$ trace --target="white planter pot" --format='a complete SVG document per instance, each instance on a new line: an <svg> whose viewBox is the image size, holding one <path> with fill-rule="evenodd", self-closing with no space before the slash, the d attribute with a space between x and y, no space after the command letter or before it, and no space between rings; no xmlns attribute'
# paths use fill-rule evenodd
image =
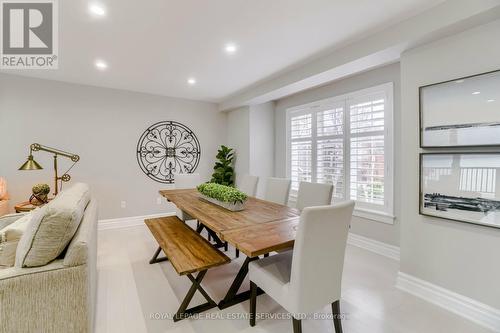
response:
<svg viewBox="0 0 500 333"><path fill-rule="evenodd" d="M209 202L224 208L231 211L239 211L244 210L245 206L245 203L228 203L217 200L209 197L200 193L201 198Z"/></svg>

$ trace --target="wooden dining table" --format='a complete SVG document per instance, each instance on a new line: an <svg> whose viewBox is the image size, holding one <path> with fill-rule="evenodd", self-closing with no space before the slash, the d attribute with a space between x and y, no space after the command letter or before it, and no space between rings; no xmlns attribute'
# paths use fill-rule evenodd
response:
<svg viewBox="0 0 500 333"><path fill-rule="evenodd" d="M238 292L248 272L248 266L250 262L258 259L262 255L266 255L272 252L292 248L294 243L299 221L300 211L290 207L252 197L247 198L244 210L235 212L226 209L204 200L196 189L180 189L178 190L162 190L158 192L169 201L173 203L181 210L200 223L196 231L200 232L205 228L210 236L214 239L216 247L222 247L227 242L246 255L245 259L225 296L218 304L219 309L223 309L249 299L249 291Z"/></svg>

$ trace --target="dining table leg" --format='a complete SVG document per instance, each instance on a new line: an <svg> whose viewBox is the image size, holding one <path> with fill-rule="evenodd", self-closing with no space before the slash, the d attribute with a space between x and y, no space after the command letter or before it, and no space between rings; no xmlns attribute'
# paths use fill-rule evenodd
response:
<svg viewBox="0 0 500 333"><path fill-rule="evenodd" d="M226 248L226 246L225 242L222 242L222 241L214 231L207 227L205 227L209 236L214 240L216 244L215 245L216 248L220 248L222 247Z"/></svg>
<svg viewBox="0 0 500 333"><path fill-rule="evenodd" d="M248 266L250 262L254 261L259 259L259 257L247 257L244 262L233 281L224 298L219 302L218 307L221 310L232 306L247 300L249 300L251 295L250 290L238 293L239 290L244 280L248 273ZM259 288L257 292L258 295L265 293Z"/></svg>
<svg viewBox="0 0 500 333"><path fill-rule="evenodd" d="M200 233L204 230L202 229L206 229L209 237L209 241L211 241L212 237L216 244L214 246L215 248L219 248L224 247L225 251L227 251L227 243L223 242L222 241L217 235L214 231L204 225L200 223L197 227L196 230L197 233L202 234Z"/></svg>

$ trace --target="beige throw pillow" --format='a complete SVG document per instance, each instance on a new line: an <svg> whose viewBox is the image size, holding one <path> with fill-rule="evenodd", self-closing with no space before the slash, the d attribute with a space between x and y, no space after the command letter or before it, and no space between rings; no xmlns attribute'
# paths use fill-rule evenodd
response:
<svg viewBox="0 0 500 333"><path fill-rule="evenodd" d="M43 207L46 211L42 220L38 222L31 221L26 231L23 235L17 248L15 264L18 267L32 267L43 266L55 259L61 254L73 237L78 228L83 216L85 208L90 200L90 193L88 185L82 183L78 183L70 188L62 192L53 200L48 204Z"/></svg>
<svg viewBox="0 0 500 333"><path fill-rule="evenodd" d="M23 215L12 223L7 226L0 231L0 266L9 267L14 266L16 253L19 242L29 225L31 221L41 221L45 213L42 209L37 209L27 214Z"/></svg>

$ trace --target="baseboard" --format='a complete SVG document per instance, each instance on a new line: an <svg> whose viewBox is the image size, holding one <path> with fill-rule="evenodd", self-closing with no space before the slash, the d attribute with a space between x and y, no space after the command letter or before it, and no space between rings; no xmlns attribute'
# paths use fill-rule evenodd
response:
<svg viewBox="0 0 500 333"><path fill-rule="evenodd" d="M381 255L395 260L400 260L400 247L395 246L353 233L349 233L347 243Z"/></svg>
<svg viewBox="0 0 500 333"><path fill-rule="evenodd" d="M112 219L106 219L98 221L98 231L105 230L124 228L139 226L144 225L144 220L146 219L162 217L175 215L175 212L171 212L167 213L163 213L141 216L128 217Z"/></svg>
<svg viewBox="0 0 500 333"><path fill-rule="evenodd" d="M420 279L405 273L399 271L396 286L400 289L411 294L459 315L487 328L491 329L495 332L500 332L500 310L462 295Z"/></svg>

